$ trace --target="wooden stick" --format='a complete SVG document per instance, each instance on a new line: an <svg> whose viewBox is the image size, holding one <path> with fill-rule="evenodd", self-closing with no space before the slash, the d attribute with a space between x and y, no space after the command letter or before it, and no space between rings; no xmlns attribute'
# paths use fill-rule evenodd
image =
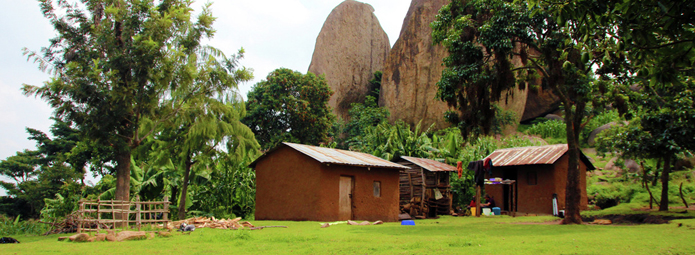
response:
<svg viewBox="0 0 695 255"><path fill-rule="evenodd" d="M650 196L650 209L652 209L652 201L657 204L657 207L660 207L660 203L654 198L652 193L649 187L649 185L646 185L647 190Z"/></svg>
<svg viewBox="0 0 695 255"><path fill-rule="evenodd" d="M481 211L480 202L481 188L480 186L476 186L476 217L480 217L481 214L480 209Z"/></svg>
<svg viewBox="0 0 695 255"><path fill-rule="evenodd" d="M685 198L684 197L682 189L683 185L683 182L681 182L679 189L680 194L680 198L681 198L686 208L688 208L688 204Z"/></svg>

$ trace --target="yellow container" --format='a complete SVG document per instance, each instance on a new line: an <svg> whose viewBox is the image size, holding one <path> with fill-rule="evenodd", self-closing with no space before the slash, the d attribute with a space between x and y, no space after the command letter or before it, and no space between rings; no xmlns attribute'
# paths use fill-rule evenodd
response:
<svg viewBox="0 0 695 255"><path fill-rule="evenodd" d="M472 211L471 212L471 216L476 216L476 209L477 208L473 207L469 209Z"/></svg>

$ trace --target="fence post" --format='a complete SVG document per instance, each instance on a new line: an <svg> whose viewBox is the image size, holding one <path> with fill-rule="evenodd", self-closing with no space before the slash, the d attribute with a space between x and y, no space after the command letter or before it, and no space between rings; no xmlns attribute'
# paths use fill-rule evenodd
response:
<svg viewBox="0 0 695 255"><path fill-rule="evenodd" d="M164 199L164 210L163 214L164 226L166 228L168 228L169 218L168 220L169 208L169 200L168 196L165 196Z"/></svg>
<svg viewBox="0 0 695 255"><path fill-rule="evenodd" d="M99 197L98 196L96 201L97 207L96 211L97 215L97 223L96 221L97 227L97 232L98 234L100 230L101 218L101 211L100 213L101 202Z"/></svg>
<svg viewBox="0 0 695 255"><path fill-rule="evenodd" d="M79 202L78 222L77 227L77 233L81 233L82 232L82 228L84 216L84 204L83 199L80 199Z"/></svg>
<svg viewBox="0 0 695 255"><path fill-rule="evenodd" d="M115 230L117 225L116 222L116 212L114 204L114 199L111 199L110 201L111 205L111 209L110 209L112 213L111 217L112 219L112 229L114 229Z"/></svg>
<svg viewBox="0 0 695 255"><path fill-rule="evenodd" d="M138 230L139 232L141 229L141 206L139 194L136 198L136 222Z"/></svg>

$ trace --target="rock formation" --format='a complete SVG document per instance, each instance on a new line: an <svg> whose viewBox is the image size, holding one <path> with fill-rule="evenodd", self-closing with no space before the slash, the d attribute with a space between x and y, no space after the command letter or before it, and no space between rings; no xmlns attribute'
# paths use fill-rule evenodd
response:
<svg viewBox="0 0 695 255"><path fill-rule="evenodd" d="M442 46L432 44L430 23L434 20L442 6L448 4L449 0L413 0L404 21L399 38L390 52L384 68L381 91L379 102L380 106L386 107L391 113L389 121L402 120L412 125L422 120L424 127L434 123L438 129L451 125L444 120L444 114L449 108L446 103L436 98L438 81L444 68L442 60L448 54L446 49ZM516 88L503 95L499 104L504 110L511 111L515 114L515 122L518 123L524 113L528 89L524 88ZM521 61L515 58L512 62L516 65L521 65ZM505 130L511 132L515 131L515 126Z"/></svg>
<svg viewBox="0 0 695 255"><path fill-rule="evenodd" d="M336 7L327 18L317 38L315 48L308 71L319 75L323 74L330 88L334 91L334 95L330 98L329 103L335 113L339 118L346 119L350 104L356 102L363 102L366 95L369 91L369 82L373 77L373 72L382 70L390 49L390 43L387 36L373 12L375 11L371 5L351 0L346 0Z"/></svg>
<svg viewBox="0 0 695 255"><path fill-rule="evenodd" d="M424 126L435 122L438 128L443 128L449 125L443 118L444 112L448 110L447 104L435 98L437 91L436 84L439 80L443 69L442 60L447 54L447 50L442 45L432 46L430 22L434 21L436 15L441 7L448 3L448 0L413 0L406 16L398 39L388 56L383 72L381 91L379 99L379 105L387 108L391 113L389 121L401 120L411 124L415 124L422 120Z"/></svg>
<svg viewBox="0 0 695 255"><path fill-rule="evenodd" d="M527 121L535 118L544 116L549 113L557 111L559 109L560 103L559 98L554 94L550 88L543 88L538 84L537 87L528 89L528 94L525 107L521 121Z"/></svg>

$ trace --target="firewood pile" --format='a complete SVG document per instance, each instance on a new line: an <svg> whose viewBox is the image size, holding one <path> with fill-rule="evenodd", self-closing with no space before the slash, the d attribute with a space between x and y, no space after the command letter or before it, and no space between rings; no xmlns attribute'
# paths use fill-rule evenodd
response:
<svg viewBox="0 0 695 255"><path fill-rule="evenodd" d="M445 215L450 214L449 205L450 203L449 198L445 197L444 198L438 199L430 198L427 202L430 208L436 210L437 215Z"/></svg>
<svg viewBox="0 0 695 255"><path fill-rule="evenodd" d="M52 226L51 230L43 234L45 235L67 233L73 233L77 232L78 226L79 212L73 212L65 217L62 221L56 222L45 222L41 221L41 223L48 224ZM82 227L88 228L92 228L97 229L97 223L90 223ZM101 229L107 229L111 228L108 225L101 223L100 226ZM88 217L89 220L94 218Z"/></svg>
<svg viewBox="0 0 695 255"><path fill-rule="evenodd" d="M401 213L405 213L410 215L415 218L422 219L426 218L426 214L427 215L429 211L429 207L426 202L425 204L421 203L421 198L419 197L413 197L409 202L409 203L403 205L402 204L400 209Z"/></svg>
<svg viewBox="0 0 695 255"><path fill-rule="evenodd" d="M183 223L189 225L193 224L197 228L203 228L226 229L230 229L234 230L247 228L252 229L257 229L254 225L248 221L241 222L241 217L233 219L217 219L214 217L194 217L183 220L171 222L167 225L166 229L176 229Z"/></svg>

